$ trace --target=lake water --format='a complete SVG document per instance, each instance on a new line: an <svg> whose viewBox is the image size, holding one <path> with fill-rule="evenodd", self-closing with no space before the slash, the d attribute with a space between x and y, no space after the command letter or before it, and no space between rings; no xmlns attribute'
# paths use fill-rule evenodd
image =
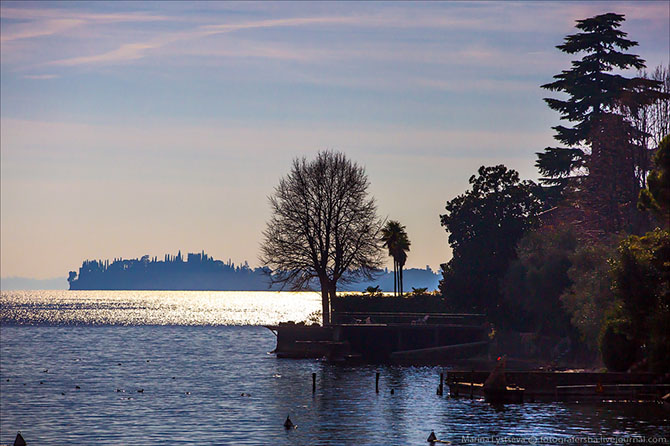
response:
<svg viewBox="0 0 670 446"><path fill-rule="evenodd" d="M2 292L0 319L0 444L11 444L19 429L30 445L93 444L97 445L156 444L213 445L218 444L317 445L424 445L432 429L439 438L456 444L545 443L569 442L574 438L594 442L633 441L654 436L657 444L670 436L670 414L656 405L532 403L494 407L482 401L436 396L440 367L342 366L321 361L278 359L268 352L275 347L275 336L259 324L277 323L281 320L305 320L321 305L316 293L236 292L93 292L37 291L33 292ZM287 431L281 426L288 413L298 428ZM379 394L375 393L374 383L377 370L381 374ZM317 374L317 390L312 394L311 373Z"/></svg>

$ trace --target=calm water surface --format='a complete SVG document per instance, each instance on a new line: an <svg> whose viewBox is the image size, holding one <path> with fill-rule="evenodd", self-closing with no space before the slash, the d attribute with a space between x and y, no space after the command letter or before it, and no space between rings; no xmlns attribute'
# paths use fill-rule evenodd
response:
<svg viewBox="0 0 670 446"><path fill-rule="evenodd" d="M275 346L274 334L257 324L304 319L319 308L319 295L309 293L153 292L2 292L0 322L0 444L11 444L19 429L30 444L49 445L76 444L116 445L131 444L270 444L305 445L310 444L423 445L430 431L456 444L473 443L464 436L483 438L496 435L516 444L535 438L567 439L572 436L657 436L670 436L670 418L658 406L615 404L586 405L566 404L529 404L494 407L479 400L452 399L435 395L441 369L436 367L340 366L319 361L278 359L269 353ZM281 426L288 413L299 428L287 431ZM374 372L381 372L380 394L374 392ZM312 394L311 373L317 373L317 393Z"/></svg>

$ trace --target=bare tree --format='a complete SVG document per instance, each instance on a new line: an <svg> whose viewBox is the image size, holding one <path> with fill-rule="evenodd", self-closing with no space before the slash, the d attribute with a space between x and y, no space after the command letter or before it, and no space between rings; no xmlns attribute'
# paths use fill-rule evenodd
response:
<svg viewBox="0 0 670 446"><path fill-rule="evenodd" d="M641 187L645 188L647 175L652 168L651 158L663 138L670 133L670 66L658 65L650 75L645 71L639 73L639 77L659 82L659 100L630 111L630 118L637 129L641 131L638 140L634 141L639 149L635 154L636 162L638 168L636 174Z"/></svg>
<svg viewBox="0 0 670 446"><path fill-rule="evenodd" d="M650 77L653 80L662 82L661 91L666 96L650 106L650 115L649 130L652 140L652 146L657 149L664 137L670 134L670 65L664 66L658 65Z"/></svg>
<svg viewBox="0 0 670 446"><path fill-rule="evenodd" d="M318 279L321 289L324 326L330 323L330 300L335 296L338 281L344 283L370 277L382 266L380 233L382 222L378 217L374 198L368 196L369 183L364 168L351 161L342 153L322 150L312 162L305 158L295 159L289 174L281 179L273 195L269 198L273 213L263 234L261 262L273 270L272 281L298 289L308 288L313 279Z"/></svg>

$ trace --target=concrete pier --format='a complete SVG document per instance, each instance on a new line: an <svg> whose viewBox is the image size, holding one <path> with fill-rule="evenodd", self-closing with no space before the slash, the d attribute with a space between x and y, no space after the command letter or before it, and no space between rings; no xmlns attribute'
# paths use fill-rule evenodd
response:
<svg viewBox="0 0 670 446"><path fill-rule="evenodd" d="M278 357L297 358L315 358L322 357L337 361L351 361L429 363L441 363L445 361L485 354L488 349L488 323L470 320L460 315L457 320L444 322L444 318L433 323L385 323L342 323L325 326L284 323L267 327L277 335L277 345L275 352Z"/></svg>

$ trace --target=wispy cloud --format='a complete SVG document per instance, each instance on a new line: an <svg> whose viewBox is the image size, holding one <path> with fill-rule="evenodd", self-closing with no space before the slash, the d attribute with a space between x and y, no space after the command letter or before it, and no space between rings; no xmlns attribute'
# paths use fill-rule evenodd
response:
<svg viewBox="0 0 670 446"><path fill-rule="evenodd" d="M453 32L460 31L479 32L483 35L498 32L517 34L527 32L544 32L570 29L575 20L602 10L603 4L507 3L503 4L494 2L469 4L423 4L419 6L392 4L377 8L358 3L353 7L316 8L285 4L281 9L268 5L249 5L256 12L252 16L267 16L259 19L242 18L247 4L230 4L238 12L232 15L189 13L185 20L175 16L141 13L96 13L44 8L2 8L3 17L30 20L29 23L4 27L2 36L3 42L67 33L74 28L86 29L78 37L90 39L89 54L56 54L56 59L37 61L34 66L44 65L73 66L116 64L140 60L152 53L170 61L170 51L158 52L161 48L178 49L181 55L224 57L250 57L287 60L318 61L328 57L332 59L359 58L432 62L436 59L451 63L461 62L489 66L506 62L485 45L471 46L457 54L441 51L426 52L430 39L398 48L388 42L372 51L365 49L369 42L362 36L345 48L333 48L337 43L321 39L303 40L293 35L293 46L263 38L243 34L251 41L241 47L211 42L210 38L227 34L256 30L313 28L317 32L335 26L345 37L360 28L379 31L396 29L400 32ZM167 25L115 34L115 38L101 40L98 29L89 25L120 22L177 21L181 23L179 30ZM621 2L616 8L628 14L630 19L648 20L661 23L668 15L666 5L644 4L644 8ZM374 43L375 34L367 34ZM209 46L209 51L201 49Z"/></svg>
<svg viewBox="0 0 670 446"><path fill-rule="evenodd" d="M114 50L99 54L90 56L84 56L52 61L44 64L48 65L73 66L100 63L112 63L130 61L142 58L147 50L159 47L161 43L148 43L139 43L125 44Z"/></svg>
<svg viewBox="0 0 670 446"><path fill-rule="evenodd" d="M8 42L16 40L47 36L64 32L81 25L86 21L79 19L50 19L41 21L15 25L13 26L7 26L9 30L4 30L0 37L0 41L4 42Z"/></svg>
<svg viewBox="0 0 670 446"><path fill-rule="evenodd" d="M3 26L3 31L0 38L2 42L6 42L55 35L64 34L77 27L107 23L164 21L169 19L165 16L130 13L117 14L101 13L90 13L73 10L66 10L46 8L8 8L2 7L1 12L2 18L7 19L21 20L23 23L10 23Z"/></svg>
<svg viewBox="0 0 670 446"><path fill-rule="evenodd" d="M247 29L287 27L294 27L316 25L336 24L341 25L362 25L369 24L369 20L364 17L348 16L317 16L315 17L300 17L251 21L239 23L229 23L201 26L200 31L205 35L216 34L237 31Z"/></svg>
<svg viewBox="0 0 670 446"><path fill-rule="evenodd" d="M122 21L146 21L167 20L168 16L139 13L101 13L87 12L71 9L46 8L42 7L38 8L30 7L23 8L11 7L2 7L2 18L21 20L56 19L71 18L80 20L91 21L121 22Z"/></svg>
<svg viewBox="0 0 670 446"><path fill-rule="evenodd" d="M38 74L36 75L24 75L23 77L27 79L40 80L46 80L58 78L60 76L53 74Z"/></svg>
<svg viewBox="0 0 670 446"><path fill-rule="evenodd" d="M298 18L251 21L239 23L230 23L201 26L189 31L169 32L162 33L149 41L130 43L126 43L113 50L89 56L83 56L50 61L46 65L55 65L70 66L103 63L114 63L139 59L144 57L148 51L157 49L173 43L195 40L201 38L244 30L254 29L284 27L296 27L313 25L336 24L354 24L360 22L356 19L348 17L304 17ZM286 57L287 53L281 54L271 51L265 51L265 57ZM261 50L257 48L256 53L260 54Z"/></svg>

